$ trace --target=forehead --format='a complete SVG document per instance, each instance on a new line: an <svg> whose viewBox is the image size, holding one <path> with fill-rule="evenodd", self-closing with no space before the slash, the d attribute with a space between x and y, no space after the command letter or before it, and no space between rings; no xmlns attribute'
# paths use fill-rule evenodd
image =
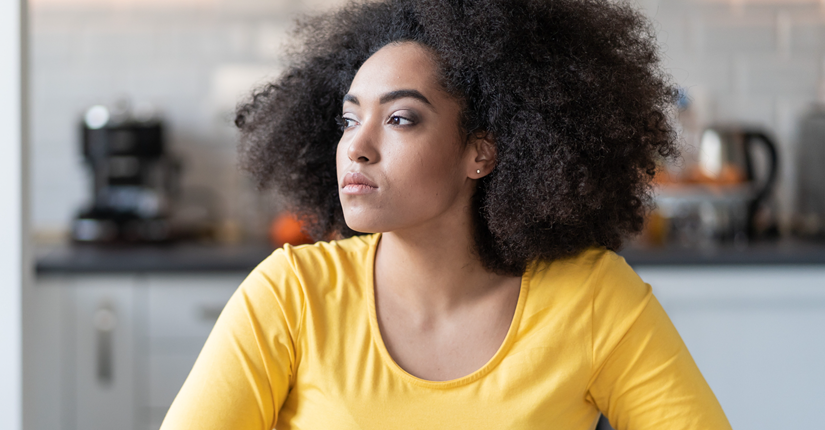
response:
<svg viewBox="0 0 825 430"><path fill-rule="evenodd" d="M373 94L379 94L403 88L408 89L416 89L420 91L440 91L437 78L437 65L433 53L427 48L415 42L402 42L387 45L383 47L374 54L362 65L352 82L349 93L361 96L369 96Z"/></svg>

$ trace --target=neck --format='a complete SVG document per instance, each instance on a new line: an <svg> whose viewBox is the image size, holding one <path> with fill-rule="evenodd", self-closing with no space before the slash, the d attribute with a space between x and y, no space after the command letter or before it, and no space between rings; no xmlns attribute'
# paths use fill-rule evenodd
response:
<svg viewBox="0 0 825 430"><path fill-rule="evenodd" d="M421 226L415 231L394 231L383 234L376 253L375 272L376 291L380 288L382 294L391 294L408 305L424 313L445 312L484 297L509 278L491 273L484 268L475 251L472 223L469 214L452 222L443 222L438 225Z"/></svg>

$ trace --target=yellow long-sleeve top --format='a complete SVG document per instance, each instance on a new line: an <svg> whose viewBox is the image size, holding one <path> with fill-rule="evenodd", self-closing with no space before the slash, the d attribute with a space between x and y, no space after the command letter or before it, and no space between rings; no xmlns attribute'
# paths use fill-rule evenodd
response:
<svg viewBox="0 0 825 430"><path fill-rule="evenodd" d="M162 430L203 429L314 429L318 430L371 429L594 429L601 410L616 429L730 429L729 423L678 334L648 287L616 253L596 248L569 259L531 264L522 279L517 306L506 339L486 365L463 378L440 382L424 380L407 373L393 361L383 343L376 318L373 284L374 255L380 234L324 243L278 249L251 273L226 305L190 374L164 420Z"/></svg>

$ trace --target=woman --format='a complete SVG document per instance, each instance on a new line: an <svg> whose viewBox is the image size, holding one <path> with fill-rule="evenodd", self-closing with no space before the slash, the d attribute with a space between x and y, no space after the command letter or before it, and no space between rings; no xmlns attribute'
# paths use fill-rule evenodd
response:
<svg viewBox="0 0 825 430"><path fill-rule="evenodd" d="M675 156L673 131L666 118L675 94L659 67L654 40L645 20L628 6L595 0L442 1L389 0L381 3L351 4L334 14L308 20L299 29L306 41L281 79L260 89L237 113L243 164L264 186L275 184L301 214L316 237L339 240L277 250L251 273L228 303L164 423L162 429L233 429L542 428L593 429L601 411L617 429L729 429L726 418L670 321L647 287L613 250L642 226L657 158Z"/></svg>

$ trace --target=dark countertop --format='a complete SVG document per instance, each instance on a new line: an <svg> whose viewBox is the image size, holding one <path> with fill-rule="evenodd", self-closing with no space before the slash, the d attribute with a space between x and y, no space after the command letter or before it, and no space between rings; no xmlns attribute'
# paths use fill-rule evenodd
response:
<svg viewBox="0 0 825 430"><path fill-rule="evenodd" d="M248 272L273 251L273 247L265 243L230 245L200 244L187 243L162 246L141 245L137 246L54 245L36 247L36 273L40 275L75 273L151 273L166 272L190 273L199 272ZM643 249L629 248L620 252L631 266L764 265L825 265L825 243L789 241L783 241L758 244L742 249L726 246L710 249L654 248Z"/></svg>
<svg viewBox="0 0 825 430"><path fill-rule="evenodd" d="M97 245L85 244L36 247L35 256L35 269L37 274L80 273L90 273L201 272L249 272L275 249L266 243L229 245L183 243L166 245Z"/></svg>
<svg viewBox="0 0 825 430"><path fill-rule="evenodd" d="M759 243L743 248L731 246L721 246L705 249L694 249L674 247L656 248L628 248L620 252L631 266L719 266L742 265L750 266L757 265L825 265L825 243L809 242L794 240L785 240Z"/></svg>

